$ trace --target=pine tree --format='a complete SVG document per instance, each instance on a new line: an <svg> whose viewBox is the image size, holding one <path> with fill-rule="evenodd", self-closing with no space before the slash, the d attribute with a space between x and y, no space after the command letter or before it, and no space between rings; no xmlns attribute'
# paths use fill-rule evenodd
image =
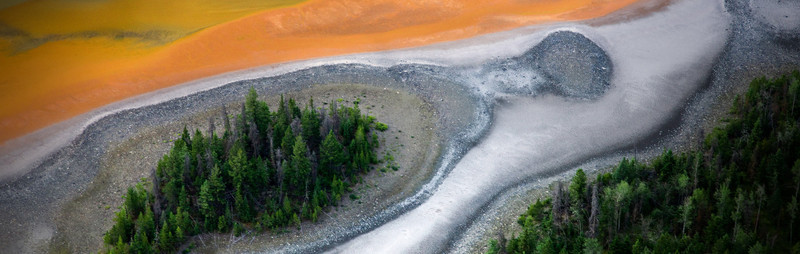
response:
<svg viewBox="0 0 800 254"><path fill-rule="evenodd" d="M138 253L142 254L153 253L152 247L149 241L147 236L144 232L138 231L134 237L132 242L130 246L130 253Z"/></svg>
<svg viewBox="0 0 800 254"><path fill-rule="evenodd" d="M173 244L172 234L169 229L169 226L166 221L162 224L162 225L161 229L158 235L158 244L157 249L161 252L169 252L173 249L172 242Z"/></svg>
<svg viewBox="0 0 800 254"><path fill-rule="evenodd" d="M361 115L357 104L352 109L332 103L329 112L316 109L312 98L302 111L291 97L288 102L282 97L277 112L271 113L266 103L258 100L255 88L251 87L232 127L227 110L223 105L224 134L221 139L214 132L214 120L209 118L209 132L205 135L197 129L191 136L186 125L180 137L174 141L172 148L158 163L152 174L152 197L141 184L129 189L113 226L104 237L106 244L116 247L109 251L145 253L174 251L185 239L195 234L216 229L222 232L230 229L236 217L239 228L243 222L253 222L256 214L262 214L256 221L256 228L293 225L299 226L301 218L316 221L324 206L334 204L346 191L345 174L352 178L359 168L365 172L371 163L378 162L373 150L378 146L377 135L373 133L371 140L367 138L374 119ZM326 133L325 140L320 137Z"/></svg>
<svg viewBox="0 0 800 254"><path fill-rule="evenodd" d="M194 166L195 171L191 173L193 178L190 183L195 184L195 188L199 186L203 181L196 181L204 178L203 172L205 171L205 167L204 163L202 159L202 155L206 152L208 146L208 142L199 129L196 129L193 137L192 138L192 148L190 152L192 161L191 162Z"/></svg>
<svg viewBox="0 0 800 254"><path fill-rule="evenodd" d="M302 114L302 112L300 108L296 105L296 101L292 98L291 97L288 101L288 107L290 115L289 119L301 118Z"/></svg>
<svg viewBox="0 0 800 254"><path fill-rule="evenodd" d="M302 113L301 121L302 131L302 135L306 140L309 147L316 148L319 146L320 140L320 120L317 112L314 106L313 102L313 98L311 98L306 108Z"/></svg>
<svg viewBox="0 0 800 254"><path fill-rule="evenodd" d="M137 234L141 232L149 239L154 239L155 235L155 224L152 212L148 209L144 214L139 214L139 218L136 222L136 230Z"/></svg>
<svg viewBox="0 0 800 254"><path fill-rule="evenodd" d="M571 206L570 211L577 220L579 226L579 230L582 231L585 219L583 214L584 208L584 203L583 199L586 188L586 175L582 169L578 169L569 187L569 194Z"/></svg>
<svg viewBox="0 0 800 254"><path fill-rule="evenodd" d="M179 225L176 229L175 238L174 242L182 242L186 239L184 239L185 236L183 231Z"/></svg>
<svg viewBox="0 0 800 254"><path fill-rule="evenodd" d="M269 130L271 122L270 115L270 110L266 102L259 101L255 110L255 122L258 131L262 140L266 145L269 142L266 142L270 135Z"/></svg>
<svg viewBox="0 0 800 254"><path fill-rule="evenodd" d="M344 161L344 148L341 143L340 144L331 130L329 132L325 139L322 143L320 150L320 160L319 171L321 175L326 182L330 181L331 177L339 173L338 169L339 169Z"/></svg>
<svg viewBox="0 0 800 254"><path fill-rule="evenodd" d="M227 220L226 220L224 215L220 215L217 220L217 230L220 232L225 232L225 231L227 227Z"/></svg>
<svg viewBox="0 0 800 254"><path fill-rule="evenodd" d="M245 115L242 115L244 116L246 121L251 121L255 122L256 116L256 111L258 107L258 103L257 99L258 95L253 86L252 85L249 89L248 93L245 97Z"/></svg>
<svg viewBox="0 0 800 254"><path fill-rule="evenodd" d="M296 139L291 129L292 128L286 128L281 143L281 151L288 155L289 154L293 151L293 147L295 143Z"/></svg>
<svg viewBox="0 0 800 254"><path fill-rule="evenodd" d="M248 200L245 197L241 188L236 190L235 198L234 199L234 203L236 207L236 212L240 220L244 222L248 222L252 221L252 214L250 204Z"/></svg>
<svg viewBox="0 0 800 254"><path fill-rule="evenodd" d="M125 243L123 241L121 237L119 237L116 244L115 244L113 249L109 252L112 253L128 253L128 245Z"/></svg>
<svg viewBox="0 0 800 254"><path fill-rule="evenodd" d="M188 194L184 185L183 187L182 185L181 190L179 196L179 204L178 209L188 210L189 208L189 199Z"/></svg>
<svg viewBox="0 0 800 254"><path fill-rule="evenodd" d="M222 198L222 193L224 190L224 185L221 178L219 167L215 165L212 169L209 179L204 182L201 188L198 200L198 204L201 212L207 219L213 219L217 217L218 213L217 214L218 209L221 204L219 198Z"/></svg>
<svg viewBox="0 0 800 254"><path fill-rule="evenodd" d="M181 135L181 139L188 149L186 150L191 150L191 137L188 131L187 125L186 127L185 124Z"/></svg>
<svg viewBox="0 0 800 254"><path fill-rule="evenodd" d="M298 136L293 147L292 164L294 168L294 173L292 181L293 188L296 196L301 196L307 193L309 176L311 169L310 161L307 156L308 156L308 148L302 137L303 136Z"/></svg>
<svg viewBox="0 0 800 254"><path fill-rule="evenodd" d="M249 165L246 157L242 149L234 149L234 154L228 162L231 168L230 175L233 180L233 185L235 194L234 199L235 211L240 219L249 222L252 218L249 203L246 197L246 193L249 193L245 182L245 178L248 172Z"/></svg>
<svg viewBox="0 0 800 254"><path fill-rule="evenodd" d="M129 242L132 236L134 228L134 225L131 217L128 215L126 206L122 206L121 211L117 212L117 216L115 219L116 224L112 228L111 233L115 231L114 228L116 228L116 236L122 238L125 243Z"/></svg>
<svg viewBox="0 0 800 254"><path fill-rule="evenodd" d="M142 185L138 183L136 187L129 187L126 195L124 198L124 204L129 218L136 219L137 215L144 211L146 205L147 194L145 193Z"/></svg>

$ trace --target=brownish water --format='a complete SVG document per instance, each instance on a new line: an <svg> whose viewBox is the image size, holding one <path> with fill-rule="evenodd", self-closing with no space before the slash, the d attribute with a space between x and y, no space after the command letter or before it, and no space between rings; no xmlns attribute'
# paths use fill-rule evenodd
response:
<svg viewBox="0 0 800 254"><path fill-rule="evenodd" d="M116 101L196 79L241 69L289 61L344 54L412 47L466 38L538 23L588 19L605 15L637 1L635 0L497 0L493 1L475 0L396 1L382 0L236 1L189 0L157 1L144 0L70 1L43 0L27 2L0 10L0 135L0 143Z"/></svg>

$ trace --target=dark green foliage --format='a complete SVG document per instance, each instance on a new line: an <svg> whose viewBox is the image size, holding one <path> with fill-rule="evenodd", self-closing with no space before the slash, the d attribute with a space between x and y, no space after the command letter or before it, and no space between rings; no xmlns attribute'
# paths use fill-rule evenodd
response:
<svg viewBox="0 0 800 254"><path fill-rule="evenodd" d="M388 126L385 123L377 122L375 124L375 129L382 132L388 130Z"/></svg>
<svg viewBox="0 0 800 254"><path fill-rule="evenodd" d="M347 160L344 148L334 135L333 130L330 130L320 148L319 176L322 183L329 184L337 174L341 176L341 168L344 162Z"/></svg>
<svg viewBox="0 0 800 254"><path fill-rule="evenodd" d="M487 249L487 254L495 254L500 253L500 249L498 241L493 239L493 240L490 241L488 251Z"/></svg>
<svg viewBox="0 0 800 254"><path fill-rule="evenodd" d="M308 149L304 141L302 136L298 136L294 145L291 160L291 165L287 172L286 178L288 183L287 187L295 197L306 197L308 187L310 178L311 166Z"/></svg>
<svg viewBox="0 0 800 254"><path fill-rule="evenodd" d="M155 228L153 225L152 211L150 208L152 198L145 189L141 182L134 187L129 187L126 196L122 196L125 200L114 218L115 224L104 236L104 242L107 244L114 244L120 240L124 243L130 243L137 232L141 232L150 236L154 235Z"/></svg>
<svg viewBox="0 0 800 254"><path fill-rule="evenodd" d="M145 190L143 184L139 183L134 187L129 188L123 204L115 219L115 225L105 234L104 239L105 243L114 246L108 251L111 253L153 253L154 250L150 239L154 239L156 230L153 212L151 209L153 197Z"/></svg>
<svg viewBox="0 0 800 254"><path fill-rule="evenodd" d="M238 237L239 236L244 232L244 228L240 223L236 222L235 224L234 222L234 227L233 232L234 230L234 235Z"/></svg>
<svg viewBox="0 0 800 254"><path fill-rule="evenodd" d="M306 106L305 110L302 111L301 125L302 127L302 135L305 139L308 146L314 148L318 148L320 144L320 133L321 121L320 116L314 107L313 97Z"/></svg>
<svg viewBox="0 0 800 254"><path fill-rule="evenodd" d="M280 148L284 156L285 155L291 155L293 150L294 145L296 140L294 134L291 129L291 128L287 127L284 134L282 139Z"/></svg>
<svg viewBox="0 0 800 254"><path fill-rule="evenodd" d="M272 230L288 226L298 226L304 219L316 221L325 206L336 204L358 177L357 173L366 172L377 160L374 152L378 145L372 129L373 118L362 115L357 105L351 108L342 106L334 109L324 116L314 108L312 99L302 111L291 97L287 102L281 97L277 112L270 112L266 103L258 100L255 90L251 88L232 127L225 116L226 127L221 138L212 132L205 135L196 129L193 136L185 127L180 137L174 141L172 149L158 162L152 188L157 192L152 194L141 184L128 189L124 202L114 219L115 224L104 237L108 252L121 253L177 252L187 238L205 232L233 232L238 235L248 229ZM323 141L320 134L324 117L335 119L324 129L328 132Z"/></svg>
<svg viewBox="0 0 800 254"><path fill-rule="evenodd" d="M559 184L552 198L533 204L517 221L524 229L519 235L509 240L506 249L509 253L583 252L588 253L749 253L794 253L800 250L798 238L797 203L800 190L800 111L796 102L800 77L800 71L772 80L761 78L754 80L746 94L735 99L725 126L716 129L706 137L701 150L677 154L667 150L647 165L624 158L611 173L600 174L593 183L586 183L585 175L579 169L568 189L570 199L566 203ZM499 249L494 242L491 251Z"/></svg>

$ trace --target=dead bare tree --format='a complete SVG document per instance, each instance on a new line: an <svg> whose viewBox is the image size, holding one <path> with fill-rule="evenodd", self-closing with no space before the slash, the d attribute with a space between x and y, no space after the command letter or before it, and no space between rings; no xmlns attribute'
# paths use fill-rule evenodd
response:
<svg viewBox="0 0 800 254"><path fill-rule="evenodd" d="M311 183L314 184L316 183L318 175L318 159L316 153L312 151L310 157L309 156L311 167Z"/></svg>
<svg viewBox="0 0 800 254"><path fill-rule="evenodd" d="M276 158L275 160L276 155L274 147L274 138L273 134L274 130L272 126L270 126L267 132L268 143L269 149L269 155L270 161L272 168L276 168L277 167L276 162Z"/></svg>
<svg viewBox="0 0 800 254"><path fill-rule="evenodd" d="M215 163L213 155L211 148L211 146L207 146L209 147L206 147L206 152L205 154L206 166L210 174L211 170L215 165Z"/></svg>
<svg viewBox="0 0 800 254"><path fill-rule="evenodd" d="M154 196L153 205L154 218L160 218L161 210L161 201L162 197L161 197L159 189L160 189L160 180L156 172L156 171L154 167L151 171L151 178L153 181L153 191L152 191Z"/></svg>
<svg viewBox="0 0 800 254"><path fill-rule="evenodd" d="M224 139L225 137L224 144L224 152L226 155L233 144L233 134L227 109L226 108L224 104L222 110L222 111L224 122L225 133L223 135Z"/></svg>
<svg viewBox="0 0 800 254"><path fill-rule="evenodd" d="M599 210L598 187L598 183L595 183L592 188L591 207L589 222L589 228L588 237L592 238L596 237L597 229L599 222Z"/></svg>
<svg viewBox="0 0 800 254"><path fill-rule="evenodd" d="M215 131L215 124L212 117L209 117L208 120L208 130L207 134L210 138L212 136Z"/></svg>
<svg viewBox="0 0 800 254"><path fill-rule="evenodd" d="M300 135L300 133L302 133L301 127L301 123L300 119L296 118L293 118L291 123L290 126L290 127L292 131L295 135Z"/></svg>
<svg viewBox="0 0 800 254"><path fill-rule="evenodd" d="M503 254L507 253L506 248L505 250L506 243L506 239L502 231L498 231L497 233L498 237L498 245L499 249L497 253L499 254Z"/></svg>
<svg viewBox="0 0 800 254"><path fill-rule="evenodd" d="M196 175L200 177L202 178L200 179L205 179L205 174L204 176L205 168L205 164L201 154L199 152L196 156L197 165L196 170Z"/></svg>
<svg viewBox="0 0 800 254"><path fill-rule="evenodd" d="M335 126L340 126L340 120L338 110L338 106L335 102L331 102L330 111L329 111L327 116L323 122L322 125L325 126L323 129L332 130L334 130L333 131L335 135L339 135L339 131L337 127ZM329 133L327 132L323 133L323 137Z"/></svg>
<svg viewBox="0 0 800 254"><path fill-rule="evenodd" d="M224 131L226 132L230 132L231 130L231 126L229 116L229 114L225 105L223 105L222 108L222 116L224 124Z"/></svg>
<svg viewBox="0 0 800 254"><path fill-rule="evenodd" d="M261 145L261 140L260 135L255 124L252 121L249 125L249 132L248 136L250 140L251 146L253 153L252 152L253 157L257 157L261 155L262 154L261 149L262 143Z"/></svg>
<svg viewBox="0 0 800 254"><path fill-rule="evenodd" d="M205 241L204 243L203 235L201 234L199 235L198 236L198 237L203 245L204 248L206 245Z"/></svg>
<svg viewBox="0 0 800 254"><path fill-rule="evenodd" d="M186 184L187 183L191 182L192 176L190 175L191 171L191 160L188 154L184 156L184 165L182 174L183 180Z"/></svg>
<svg viewBox="0 0 800 254"><path fill-rule="evenodd" d="M311 167L311 173L314 178L316 175L315 168L314 164L316 164L316 159L315 159L311 157L315 157L314 153L310 151L309 147L305 145L305 152L304 154L306 158L312 158L310 161ZM310 181L306 180L304 185L304 192L305 200L308 201L310 200L309 195L309 187Z"/></svg>
<svg viewBox="0 0 800 254"><path fill-rule="evenodd" d="M279 204L283 202L284 194L284 187L283 189L284 183L283 185L284 179L284 166L288 167L288 163L284 160L281 164L280 162L277 168L276 167L277 171L278 191L279 197ZM279 148L277 152L279 154L279 158L283 156L280 156L281 152Z"/></svg>
<svg viewBox="0 0 800 254"><path fill-rule="evenodd" d="M563 190L563 183L559 181L556 184L555 189L553 193L552 211L553 217L553 222L556 227L560 227L560 226L565 219L564 216L568 206L568 202Z"/></svg>
<svg viewBox="0 0 800 254"><path fill-rule="evenodd" d="M321 116L320 125L320 132L319 134L322 139L324 139L331 129L330 128L326 128L325 124L326 120L327 122L329 117L327 114L327 110L324 108L320 108L319 113L320 118Z"/></svg>
<svg viewBox="0 0 800 254"><path fill-rule="evenodd" d="M246 123L246 118L245 103L241 103L241 111L234 124L235 124L233 132L233 137L232 141L234 141L238 140L241 136L242 135L246 135L247 129Z"/></svg>

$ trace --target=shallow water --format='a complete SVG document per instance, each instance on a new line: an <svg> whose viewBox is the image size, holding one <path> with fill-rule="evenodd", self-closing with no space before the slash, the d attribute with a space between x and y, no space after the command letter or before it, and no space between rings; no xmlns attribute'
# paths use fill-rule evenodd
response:
<svg viewBox="0 0 800 254"><path fill-rule="evenodd" d="M143 32L157 30L184 34L232 20L261 11L300 3L305 0L231 0L225 1L203 0L180 0L164 1L142 0L108 0L104 1L88 0L32 0L13 6L0 9L0 22L32 37L39 37L49 35L70 34L94 31L100 33L114 31Z"/></svg>
<svg viewBox="0 0 800 254"><path fill-rule="evenodd" d="M495 110L494 121L488 134L460 160L431 197L415 209L376 229L335 248L333 252L350 253L368 249L377 253L400 253L441 252L447 244L492 197L502 190L530 177L550 172L606 151L632 144L653 133L679 112L692 94L702 87L716 57L722 50L728 36L727 29L730 21L721 1L682 1L646 18L597 28L568 25L562 28L584 34L608 52L614 66L611 88L597 100L578 100L549 95L542 95L533 97L508 95ZM483 87L479 84L472 84L486 91L492 91L493 87Z"/></svg>
<svg viewBox="0 0 800 254"><path fill-rule="evenodd" d="M192 0L159 1L139 0L82 1L34 0L0 9L0 73L0 100L4 102L0 110L0 143L40 127L126 97L126 90L142 89L141 85L129 81L122 84L103 80L118 75L131 75L142 81L157 79L162 77L129 72L141 64L134 60L153 54L173 42L200 30L215 26L262 11L297 4L304 0L236 0L232 1Z"/></svg>
<svg viewBox="0 0 800 254"><path fill-rule="evenodd" d="M0 11L0 76L0 100L5 104L0 109L0 143L120 100L167 87L227 72L283 62L338 55L413 47L454 40L546 22L587 19L605 15L637 1L633 0L605 1L569 0L522 2L515 0L498 0L487 6L484 1L470 0L426 1L361 0L311 0L283 8L268 8L301 2L289 0L255 1L251 0L229 1L152 1L146 0L68 1L44 0L26 2Z"/></svg>

